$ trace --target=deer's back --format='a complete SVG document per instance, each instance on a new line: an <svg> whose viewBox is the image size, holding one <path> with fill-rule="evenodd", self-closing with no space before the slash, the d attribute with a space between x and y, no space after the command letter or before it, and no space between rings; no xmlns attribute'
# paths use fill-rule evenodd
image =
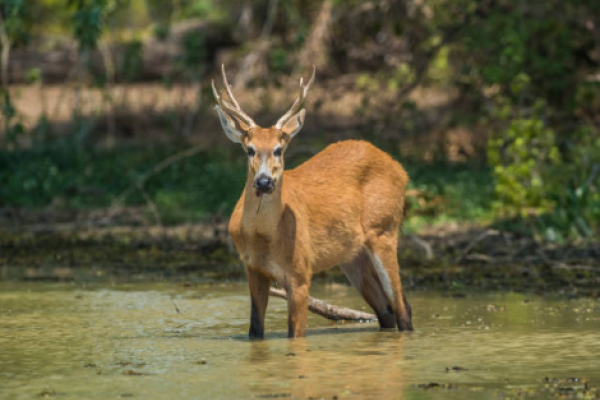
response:
<svg viewBox="0 0 600 400"><path fill-rule="evenodd" d="M309 198L322 197L321 193L343 195L347 192L353 194L360 192L368 197L371 193L362 193L368 188L374 191L373 195L394 197L398 199L404 196L404 192L408 183L408 176L403 167L389 155L368 142L359 140L346 140L329 146L301 165L284 173L284 181L294 187L294 191L301 191L308 194ZM316 190L311 192L310 188Z"/></svg>
<svg viewBox="0 0 600 400"><path fill-rule="evenodd" d="M287 201L293 207L299 223L304 224L310 233L311 248L320 261L317 271L353 259L367 241L370 234L377 235L386 232L396 235L402 220L405 192L408 181L408 177L401 165L384 152L367 142L363 141L349 140L331 145L297 168L284 173L284 185ZM337 249L344 249L344 254L341 260Z"/></svg>

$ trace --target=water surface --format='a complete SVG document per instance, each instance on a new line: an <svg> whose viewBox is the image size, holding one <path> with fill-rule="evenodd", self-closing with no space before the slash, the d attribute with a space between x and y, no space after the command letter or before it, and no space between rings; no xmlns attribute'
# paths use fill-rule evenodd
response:
<svg viewBox="0 0 600 400"><path fill-rule="evenodd" d="M600 386L600 304L595 299L568 299L506 293L456 296L433 292L409 293L416 329L415 333L379 332L376 324L338 324L311 314L307 339L286 340L286 306L284 300L271 298L266 322L267 338L263 341L248 342L249 298L245 284L213 284L186 286L171 283L94 285L33 283L0 283L0 399L30 399L41 396L63 399L99 399L122 398L167 399L310 398L339 399L501 399L525 396L540 398L599 398L596 386ZM311 294L334 304L366 309L365 304L350 286L314 284Z"/></svg>

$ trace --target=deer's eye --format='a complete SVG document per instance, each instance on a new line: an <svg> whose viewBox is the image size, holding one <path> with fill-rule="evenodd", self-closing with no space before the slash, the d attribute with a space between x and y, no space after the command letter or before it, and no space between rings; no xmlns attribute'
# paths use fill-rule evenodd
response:
<svg viewBox="0 0 600 400"><path fill-rule="evenodd" d="M282 153L282 149L283 148L279 147L277 148L273 151L273 155L276 157L281 157Z"/></svg>
<svg viewBox="0 0 600 400"><path fill-rule="evenodd" d="M250 147L247 149L247 153L249 157L254 157L256 152L254 148Z"/></svg>

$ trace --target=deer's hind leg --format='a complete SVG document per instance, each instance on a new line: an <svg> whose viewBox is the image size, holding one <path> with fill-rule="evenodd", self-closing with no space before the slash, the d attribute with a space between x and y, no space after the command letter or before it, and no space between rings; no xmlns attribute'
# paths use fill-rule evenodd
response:
<svg viewBox="0 0 600 400"><path fill-rule="evenodd" d="M361 295L373 310L377 316L380 328L385 329L394 329L396 326L396 319L393 308L386 294L376 271L366 251L362 250L356 258L351 262L340 266L354 288L358 290Z"/></svg>
<svg viewBox="0 0 600 400"><path fill-rule="evenodd" d="M412 314L410 306L407 301L402 287L397 256L397 242L396 231L392 231L381 235L376 235L370 238L367 252L383 286L385 292L392 305L396 318L397 326L400 331L413 331Z"/></svg>

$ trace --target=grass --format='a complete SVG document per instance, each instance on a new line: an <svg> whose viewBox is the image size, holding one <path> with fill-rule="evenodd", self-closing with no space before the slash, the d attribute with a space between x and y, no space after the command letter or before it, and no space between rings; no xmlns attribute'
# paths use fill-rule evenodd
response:
<svg viewBox="0 0 600 400"><path fill-rule="evenodd" d="M406 232L417 231L424 225L432 225L450 222L464 222L479 223L488 222L493 219L492 210L494 183L490 169L471 163L456 163L444 162L426 163L413 160L407 160L402 163L411 177L411 188L421 192L417 197L409 197L409 217L404 226Z"/></svg>
<svg viewBox="0 0 600 400"><path fill-rule="evenodd" d="M39 209L52 205L59 208L82 210L108 207L117 196L161 160L182 149L175 146L155 147L129 146L108 150L92 150L64 144L47 147L0 154L0 206L33 209ZM225 211L232 209L239 194L245 177L243 160L232 158L228 153L210 152L188 158L172 165L160 173L153 176L145 183L144 190L156 205L164 222L168 224L200 220L220 210ZM126 205L141 205L146 203L141 192L136 190L126 201Z"/></svg>
<svg viewBox="0 0 600 400"><path fill-rule="evenodd" d="M12 207L34 210L51 206L57 208L82 211L108 207L119 194L160 161L186 147L173 145L148 147L140 145L119 146L111 150L81 148L71 141L11 152L0 152L0 207ZM177 162L150 178L144 185L144 191L155 204L163 222L169 225L203 220L217 213L229 214L240 195L245 177L245 159L237 147L221 150L212 150ZM414 160L402 160L411 177L411 189L418 194L409 199L410 215L404 230L413 231L424 225L450 221L481 221L490 219L493 185L490 169L464 163L455 164L445 162L425 163ZM141 191L136 191L126 200L125 205L145 205L146 201Z"/></svg>

